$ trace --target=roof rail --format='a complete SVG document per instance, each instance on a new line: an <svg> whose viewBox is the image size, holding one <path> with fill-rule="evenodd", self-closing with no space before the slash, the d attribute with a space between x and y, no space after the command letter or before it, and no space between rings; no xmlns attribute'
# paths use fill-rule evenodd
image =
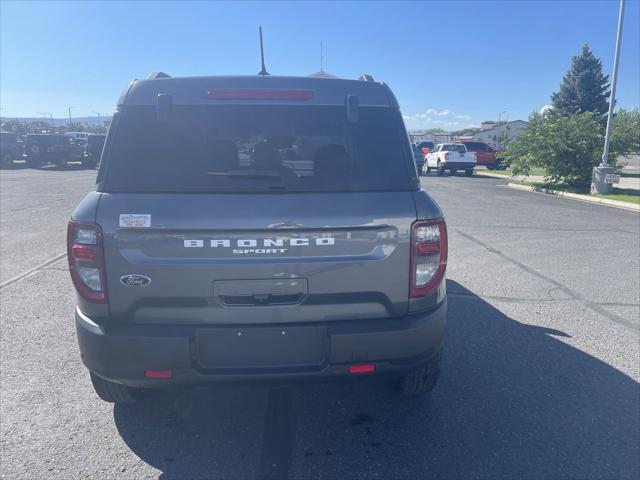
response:
<svg viewBox="0 0 640 480"><path fill-rule="evenodd" d="M160 71L156 71L158 72L152 72L148 77L148 79L169 78L171 78L170 75Z"/></svg>
<svg viewBox="0 0 640 480"><path fill-rule="evenodd" d="M364 81L371 82L375 81L372 75L368 74L364 73L366 74L362 74L359 78L359 80Z"/></svg>

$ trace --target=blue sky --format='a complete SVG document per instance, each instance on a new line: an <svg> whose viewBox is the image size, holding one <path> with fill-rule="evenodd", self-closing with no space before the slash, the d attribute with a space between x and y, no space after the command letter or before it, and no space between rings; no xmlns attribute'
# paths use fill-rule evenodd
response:
<svg viewBox="0 0 640 480"><path fill-rule="evenodd" d="M319 70L319 43L324 43L325 70L342 77L355 78L365 71L388 83L396 93L409 128L442 128L450 130L479 124L481 120L497 118L501 111L506 119L526 119L530 112L547 104L551 93L556 90L574 55L586 40L604 64L605 73L610 74L613 58L618 1L479 1L457 2L290 2L234 3L212 2L2 2L0 16L0 103L2 116L38 116L35 112L52 112L55 117L65 117L70 105L74 116L87 116L98 110L104 115L113 111L119 94L132 78L145 78L150 71L161 70L175 76L209 74L253 74L259 70L257 25L264 26L267 67L272 74L303 75ZM619 106L630 108L640 105L640 65L639 0L627 0L617 99Z"/></svg>

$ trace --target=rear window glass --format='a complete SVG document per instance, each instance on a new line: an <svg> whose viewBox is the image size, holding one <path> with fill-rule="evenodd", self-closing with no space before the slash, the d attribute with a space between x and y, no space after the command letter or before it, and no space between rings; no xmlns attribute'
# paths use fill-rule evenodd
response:
<svg viewBox="0 0 640 480"><path fill-rule="evenodd" d="M445 151L451 151L455 152L466 153L466 147L462 144L447 144L443 146L442 150Z"/></svg>
<svg viewBox="0 0 640 480"><path fill-rule="evenodd" d="M473 142L465 142L464 144L466 147L468 151L485 151L486 149L485 145L483 143Z"/></svg>
<svg viewBox="0 0 640 480"><path fill-rule="evenodd" d="M158 122L155 107L141 106L123 106L105 164L105 178L101 190L113 192L262 192L293 191L297 192L414 190L412 159L398 109L375 107L361 107L357 124L347 122L344 107L316 106L236 106L174 106L168 122Z"/></svg>

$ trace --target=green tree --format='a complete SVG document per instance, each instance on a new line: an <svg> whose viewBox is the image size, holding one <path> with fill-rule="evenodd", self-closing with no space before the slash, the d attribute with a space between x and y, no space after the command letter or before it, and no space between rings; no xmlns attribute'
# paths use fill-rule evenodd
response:
<svg viewBox="0 0 640 480"><path fill-rule="evenodd" d="M569 115L587 112L593 112L605 116L608 110L609 86L608 76L603 73L601 60L597 58L585 42L580 54L573 57L571 67L562 80L559 91L551 95L554 115Z"/></svg>
<svg viewBox="0 0 640 480"><path fill-rule="evenodd" d="M629 111L622 109L617 112L613 118L613 122L610 147L610 153L609 158L614 159L619 155L625 156L634 153L640 153L640 109L636 108Z"/></svg>
<svg viewBox="0 0 640 480"><path fill-rule="evenodd" d="M592 112L587 112L569 116L560 116L535 112L530 116L528 126L520 137L510 143L505 154L507 162L511 164L513 173L527 175L532 167L541 167L546 170L548 181L555 183L561 182L580 187L587 187L591 180L592 168L600 163L604 137L604 128L598 116Z"/></svg>

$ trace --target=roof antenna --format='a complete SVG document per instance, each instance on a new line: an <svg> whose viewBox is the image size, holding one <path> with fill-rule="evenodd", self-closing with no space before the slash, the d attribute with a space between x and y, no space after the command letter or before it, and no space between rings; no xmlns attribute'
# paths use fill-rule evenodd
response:
<svg viewBox="0 0 640 480"><path fill-rule="evenodd" d="M261 59L261 71L257 74L262 76L266 75L270 75L266 70L264 59L264 52L263 43L262 28L263 27L259 26L260 49Z"/></svg>

